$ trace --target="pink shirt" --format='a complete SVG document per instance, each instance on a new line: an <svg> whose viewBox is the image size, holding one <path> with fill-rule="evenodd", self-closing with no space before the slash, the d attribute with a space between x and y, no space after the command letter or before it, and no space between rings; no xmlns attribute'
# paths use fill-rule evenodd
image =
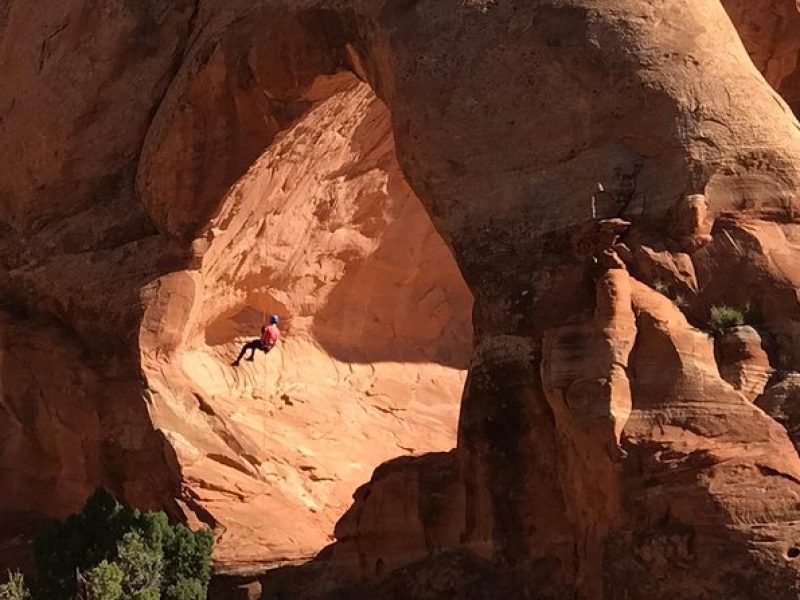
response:
<svg viewBox="0 0 800 600"><path fill-rule="evenodd" d="M270 347L274 346L280 337L280 333L278 328L276 324L271 324L263 330L261 338L262 344Z"/></svg>

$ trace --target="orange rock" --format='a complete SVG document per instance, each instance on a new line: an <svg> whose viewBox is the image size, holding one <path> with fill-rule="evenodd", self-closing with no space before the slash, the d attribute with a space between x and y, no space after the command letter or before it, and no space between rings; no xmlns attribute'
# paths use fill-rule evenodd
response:
<svg viewBox="0 0 800 600"><path fill-rule="evenodd" d="M23 257L20 269L1 273L10 290L26 288L29 301L46 296L37 313L51 311L78 332L73 338L51 326L8 317L3 322L6 403L39 418L0 421L4 442L0 456L5 488L16 491L0 503L0 518L10 536L28 532L45 516L62 516L78 510L95 485L104 484L142 508L162 507L196 527L211 526L217 531L215 558L218 569L235 570L310 558L332 540L334 524L349 506L351 495L382 462L400 456L453 448L458 406L471 344L471 297L446 246L401 174L395 156L389 113L368 86L346 75L317 81L301 117L225 192L216 215L204 222L204 233L174 255L178 244L147 229L125 231L127 213L117 225L103 205L41 234L51 254ZM242 344L256 335L264 313L280 313L285 339L275 351L235 370L228 366ZM80 239L71 234L80 221L99 230ZM111 249L93 249L115 226L122 239L108 238ZM65 415L54 412L64 392L70 396ZM36 380L19 367L31 361ZM259 526L266 514L273 523L268 529ZM89 348L90 358L80 355L80 343ZM4 244L24 243L9 234ZM52 359L64 368L50 369Z"/></svg>
<svg viewBox="0 0 800 600"><path fill-rule="evenodd" d="M792 0L770 0L755 3L744 0L721 0L724 6L733 21L752 60L767 80L781 95L796 112L800 98L800 75L798 75L798 55L800 47L796 32L800 24L800 15L796 2Z"/></svg>
<svg viewBox="0 0 800 600"><path fill-rule="evenodd" d="M787 106L757 73L719 1L710 1L550 0L527 4L508 0L227 2L109 3L101 9L79 1L11 2L0 11L0 64L8 84L0 93L0 148L8 159L0 175L0 285L4 310L4 386L0 484L27 494L1 502L9 513L31 506L34 518L69 511L92 486L102 482L141 507L160 506L195 526L215 527L218 566L230 570L303 561L331 542L337 517L340 541L312 563L344 587L377 577L375 597L412 597L435 574L474 585L432 587L442 597L537 594L543 598L795 598L798 591L800 460L784 428L721 376L711 337L699 328L712 304L746 305L770 338L771 368L800 372L799 244L800 132ZM285 316L284 342L270 354L234 371L227 362L272 311ZM456 452L384 466L347 513L352 492L386 459L452 447L463 385ZM657 277L693 294L685 313L655 288ZM291 587L287 571L311 598L322 593L301 568L271 574ZM743 366L742 390L757 391ZM794 379L775 397L792 399ZM28 355L42 368L26 373Z"/></svg>
<svg viewBox="0 0 800 600"><path fill-rule="evenodd" d="M763 392L774 370L770 365L768 356L762 345L761 337L756 330L748 326L742 326L726 332L717 340L718 363L722 377L745 395L748 399L753 400Z"/></svg>
<svg viewBox="0 0 800 600"><path fill-rule="evenodd" d="M800 373L789 373L779 381L769 387L763 395L756 399L755 404L785 427L796 448L800 451Z"/></svg>
<svg viewBox="0 0 800 600"><path fill-rule="evenodd" d="M342 567L349 576L357 580L380 578L387 573L418 561L431 554L459 547L464 530L464 491L459 476L455 455L445 453L398 459L384 464L375 472L371 481L356 491L354 504L337 525L335 533L337 540L328 559Z"/></svg>
<svg viewBox="0 0 800 600"><path fill-rule="evenodd" d="M316 104L271 146L229 191L216 216L209 222L196 269L164 276L143 320L141 341L143 373L150 389L151 416L176 454L185 488L193 500L184 510L219 529L215 558L222 569L242 569L263 563L309 559L332 539L334 524L349 506L351 494L380 463L400 455L448 449L454 445L458 402L471 339L470 296L446 248L399 171L394 155L388 112L366 85L343 77L331 97ZM229 365L242 343L256 335L263 313L283 315L284 341L271 353L233 370ZM263 515L279 515L269 527L256 527Z"/></svg>

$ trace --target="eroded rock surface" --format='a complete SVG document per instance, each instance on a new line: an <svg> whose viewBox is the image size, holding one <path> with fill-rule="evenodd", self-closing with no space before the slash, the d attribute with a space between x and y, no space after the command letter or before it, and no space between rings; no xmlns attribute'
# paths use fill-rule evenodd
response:
<svg viewBox="0 0 800 600"><path fill-rule="evenodd" d="M752 326L740 326L732 329L721 334L717 342L717 359L721 376L749 399L754 400L763 392L773 373L761 336Z"/></svg>
<svg viewBox="0 0 800 600"><path fill-rule="evenodd" d="M40 182L25 179L15 164L1 174L8 180L2 258L5 299L17 313L3 318L3 473L2 522L13 543L21 541L45 518L76 512L95 485L105 485L140 507L165 507L177 518L216 529L216 564L227 571L310 558L333 539L334 524L349 506L352 494L382 462L400 456L450 449L455 444L457 412L471 345L471 296L449 252L397 165L389 112L368 86L349 73L311 78L291 92L302 96L281 103L241 78L240 46L235 34L187 78L197 96L180 102L195 117L203 100L218 137L189 135L167 114L170 146L144 142L160 131L154 112L181 67L197 6L154 3L137 7L121 2L98 12L73 2L46 18L11 4L4 31L6 65L24 84L12 91L2 143ZM104 63L81 74L87 83L63 81L69 93L59 107L86 131L71 137L46 120L26 125L49 99L49 88L29 106L21 100L36 89L45 70L52 87L73 64L90 64L100 55L128 61L114 69ZM264 315L281 314L284 340L277 350L235 370L229 365L243 343L256 336ZM61 28L46 43L44 64L19 62L27 51L11 48L15 31L50 31L51 25ZM225 113L208 94L212 80L220 83L220 94L241 108L252 95L257 104L241 112L244 122L230 130L221 125ZM203 230L182 240L157 230L164 223L190 220ZM213 216L199 209L197 193L177 190L195 179L216 204ZM118 44L138 29L151 50L132 55ZM175 164L199 155L195 143L206 144L208 165L181 171ZM94 173L117 177L114 186L99 189ZM200 179L220 170L218 187ZM147 191L154 185L176 185L156 195ZM289 22L281 36L302 30ZM92 39L92 44L77 48L78 39Z"/></svg>
<svg viewBox="0 0 800 600"><path fill-rule="evenodd" d="M217 557L228 567L311 557L333 539L333 525L349 506L352 493L380 463L400 455L450 448L454 443L458 404L471 340L470 295L453 264L451 256L400 173L394 155L388 113L367 86L345 76L333 84L340 90L310 109L265 152L230 190L203 238L196 269L172 274L161 279L157 301L145 312L140 346L154 418L175 448L185 488L203 509L203 518L223 530L217 541ZM264 314L282 314L285 340L276 351L233 370L229 365L242 343L257 333ZM273 520L269 527L259 527L265 515Z"/></svg>
<svg viewBox="0 0 800 600"><path fill-rule="evenodd" d="M800 104L800 71L798 63L800 52L800 40L797 35L800 30L800 11L795 0L767 0L759 2L749 2L745 0L721 0L724 6L734 23L753 62L767 80L781 95L797 114Z"/></svg>
<svg viewBox="0 0 800 600"><path fill-rule="evenodd" d="M87 364L105 392L111 372L120 387L110 414L93 406L103 396L78 394L79 413L98 433L99 453L52 470L65 508L99 480L140 504L166 506L177 516L217 528L219 559L230 567L305 558L325 544L351 493L378 462L400 454L448 448L459 389L465 384L455 451L381 467L336 528L337 542L307 567L276 572L261 583L264 595L277 588L292 598L335 597L336 592L398 598L422 590L451 597L587 598L796 598L800 568L800 459L789 437L793 377L753 385L745 362L756 357L764 372L800 372L798 203L800 131L790 109L759 73L717 0L368 1L234 2L110 4L108 12L90 11L76 0L61 6L62 22L15 0L2 13L2 65L23 82L0 97L2 147L10 152L26 143L0 181L4 219L1 259L4 302L52 331L57 327L89 357L70 352L66 364ZM770 347L734 356L743 377L732 376L706 328L712 305L746 308ZM290 315L282 348L235 372L225 364L266 312ZM785 88L792 50L767 49L756 61L772 84ZM56 125L43 119L36 138L25 132L57 83L66 89ZM21 440L48 429L10 424L9 464L19 464ZM86 85L69 81L66 66L84 60ZM132 30L150 52L122 52ZM98 53L120 58L119 71L93 58ZM112 139L95 152L93 128ZM55 437L68 446L80 421ZM474 296L474 342L470 342L469 292ZM55 407L57 400L46 392L36 406ZM87 135L59 137L61 126Z"/></svg>

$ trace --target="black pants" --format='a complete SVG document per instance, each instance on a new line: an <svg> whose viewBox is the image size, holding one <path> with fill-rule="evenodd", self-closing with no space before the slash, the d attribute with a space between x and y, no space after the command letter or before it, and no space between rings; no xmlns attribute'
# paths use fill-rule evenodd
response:
<svg viewBox="0 0 800 600"><path fill-rule="evenodd" d="M261 350L267 354L272 348L262 343L261 339L256 339L248 343L243 346L235 362L239 362L249 349L251 353L247 360L253 360L256 350Z"/></svg>

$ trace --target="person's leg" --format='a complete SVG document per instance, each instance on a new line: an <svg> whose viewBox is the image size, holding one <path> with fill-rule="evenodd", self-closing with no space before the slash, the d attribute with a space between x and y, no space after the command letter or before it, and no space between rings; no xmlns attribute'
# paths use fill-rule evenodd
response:
<svg viewBox="0 0 800 600"><path fill-rule="evenodd" d="M239 364L242 358L245 353L247 348L246 345L244 345L236 359L230 364L233 366L239 366Z"/></svg>
<svg viewBox="0 0 800 600"><path fill-rule="evenodd" d="M260 339L256 339L247 344L245 348L250 350L250 355L244 359L252 362L254 359L255 351L261 347L261 343Z"/></svg>
<svg viewBox="0 0 800 600"><path fill-rule="evenodd" d="M248 350L251 350L251 357L246 360L253 360L252 356L256 347L258 346L259 342L258 340L251 342L244 345L235 361L231 364L234 366L238 366L242 358Z"/></svg>

